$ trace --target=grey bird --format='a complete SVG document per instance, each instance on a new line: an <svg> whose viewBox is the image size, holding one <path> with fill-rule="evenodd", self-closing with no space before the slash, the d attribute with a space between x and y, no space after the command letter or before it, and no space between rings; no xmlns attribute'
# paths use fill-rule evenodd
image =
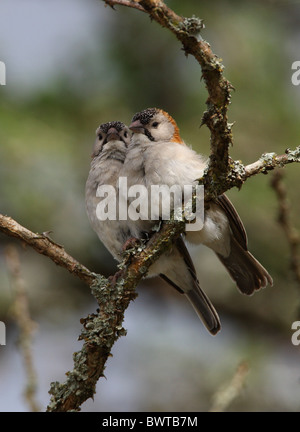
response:
<svg viewBox="0 0 300 432"><path fill-rule="evenodd" d="M116 198L117 184L119 178L120 170L123 165L126 156L127 148L130 142L131 132L125 124L119 121L115 121L102 124L96 129L96 140L94 144L90 169L86 184L85 192L86 210L91 225L101 241L115 259L120 260L123 245L130 235L124 224L124 229L120 229L120 225L118 219L118 203ZM107 191L106 206L116 210L116 214L108 215L106 219L99 217L99 207L103 201L104 197L99 194L102 188L103 192Z"/></svg>
<svg viewBox="0 0 300 432"><path fill-rule="evenodd" d="M86 209L91 225L104 245L116 259L120 261L124 245L128 241L133 237L142 239L145 233L133 228L140 221L119 220L118 208L119 180L123 168L131 133L127 127L121 122L110 122L100 125L96 132L97 137L94 147L90 171L86 184ZM191 302L200 318L210 333L215 335L220 329L220 321L218 315L209 299L200 287L197 278L196 271L188 251L181 236L169 250L162 255L149 269L148 277L159 276L180 292L185 294ZM115 220L99 218L99 207L103 201L103 197L100 192L102 187L108 192L111 187L116 189L116 198L109 194L106 198L107 207L111 205L117 207ZM128 185L133 184L130 177L127 177ZM153 226L151 220L149 226Z"/></svg>
<svg viewBox="0 0 300 432"><path fill-rule="evenodd" d="M166 185L170 186L176 184L181 186L194 184L196 179L201 178L207 165L207 159L197 153L185 144L180 135L179 129L174 119L166 112L157 108L149 108L136 114L133 118L130 127L133 133L121 174L130 178L131 183L143 183L148 189L154 184ZM203 228L198 231L186 233L186 241L195 244L203 244L212 249L225 267L241 292L248 295L252 294L257 290L273 283L272 278L268 272L254 257L248 250L246 232L242 222L232 203L224 193L209 204L209 208L205 211L204 224ZM150 222L141 220L137 223L131 224L130 229L133 234L138 237L141 232L149 230Z"/></svg>

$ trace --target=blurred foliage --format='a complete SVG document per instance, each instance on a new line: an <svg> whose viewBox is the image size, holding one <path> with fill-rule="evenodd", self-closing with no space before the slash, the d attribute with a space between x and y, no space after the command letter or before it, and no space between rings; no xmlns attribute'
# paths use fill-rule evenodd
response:
<svg viewBox="0 0 300 432"><path fill-rule="evenodd" d="M50 235L57 242L64 245L67 251L91 269L108 275L116 271L116 265L89 226L84 207L84 187L89 168L90 156L95 130L98 124L115 119L128 123L134 113L149 106L159 106L170 112L177 120L185 140L201 153L209 154L209 134L205 127L199 128L207 96L200 68L193 57L185 58L179 43L172 34L149 20L147 15L134 10L118 7L114 11L101 5L98 12L104 16L103 23L92 45L84 50L70 52L65 62L69 67L60 69L40 87L25 97L18 97L11 84L0 88L0 210L35 232L53 231ZM195 15L204 19L203 37L210 43L213 51L224 60L225 74L235 88L229 112L229 121L234 123L234 145L231 151L232 157L250 163L258 159L262 153L272 151L280 153L299 144L299 90L291 85L291 63L297 59L297 52L291 52L289 41L299 36L300 8L291 2L219 0L188 1L170 0L167 4L183 16ZM199 279L215 303L222 316L228 314L248 331L258 331L263 325L289 337L290 323L297 319L298 289L289 270L289 253L285 238L277 224L277 205L274 194L269 185L270 177L261 175L247 181L241 191L228 191L247 228L251 252L268 268L274 279L276 285L250 299L239 295L217 260L208 250L193 251L199 274ZM88 290L80 283L50 262L32 251L22 249L23 266L34 313L50 317L54 309L59 311L60 318L69 310L91 300ZM299 229L299 166L290 166L285 169L294 225ZM0 315L5 316L10 305L9 284L4 257L5 245L10 239L0 234L0 258L1 298ZM165 295L164 291L153 290L153 301ZM211 391L206 383L204 393Z"/></svg>

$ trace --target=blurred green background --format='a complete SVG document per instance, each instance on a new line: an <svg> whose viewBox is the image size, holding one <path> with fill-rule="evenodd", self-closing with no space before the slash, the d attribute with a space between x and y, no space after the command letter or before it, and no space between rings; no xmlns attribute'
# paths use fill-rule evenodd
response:
<svg viewBox="0 0 300 432"><path fill-rule="evenodd" d="M7 85L0 88L0 211L35 232L52 231L51 237L91 270L107 275L114 274L117 266L89 226L84 207L84 190L96 128L101 123L113 120L128 122L136 111L154 106L163 108L176 118L183 137L196 151L209 154L209 131L200 125L207 95L199 66L193 57L185 57L180 44L170 32L161 28L146 15L135 10L119 7L114 11L99 0L75 1L2 0L0 7L0 60L7 64ZM208 335L185 299L155 278L140 285L138 299L128 308L125 324L129 334L116 343L106 369L106 380L99 381L95 400L82 405L84 411L207 411L212 407L213 397L220 387L231 379L240 361L248 362L249 372L244 389L228 408L229 411L298 411L300 407L300 348L291 344L291 324L299 318L299 289L290 270L288 244L277 222L277 202L270 184L270 175L250 178L240 191L232 190L228 192L246 226L250 250L272 274L275 284L249 298L240 294L215 256L205 247L191 250L201 285L215 303L223 324L222 332L216 338ZM300 58L300 5L298 1L170 0L166 3L182 16L198 16L204 20L203 36L223 62L226 76L235 88L229 112L229 121L234 123L234 144L230 155L246 164L257 160L262 153L272 151L280 153L299 144L300 88L291 84L291 64ZM50 381L64 380L65 371L72 369L72 352L79 349L80 318L96 309L96 304L86 286L44 257L0 234L0 318L7 326L7 345L0 347L0 411L25 411L29 409L23 395L26 378L18 346L18 331L11 312L13 298L10 278L5 259L6 246L11 243L17 245L33 318L39 324L34 340L33 352L38 381L37 398L43 409L48 404ZM299 192L300 166L292 165L284 169L294 225L299 230Z"/></svg>

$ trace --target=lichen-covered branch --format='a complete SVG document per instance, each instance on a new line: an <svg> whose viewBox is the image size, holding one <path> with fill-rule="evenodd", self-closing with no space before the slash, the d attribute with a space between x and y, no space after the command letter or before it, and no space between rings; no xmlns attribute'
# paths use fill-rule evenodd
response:
<svg viewBox="0 0 300 432"><path fill-rule="evenodd" d="M130 303L136 296L135 288L142 277L146 274L149 267L170 245L175 238L180 235L182 223L166 224L162 228L163 236L160 232L153 235L146 245L141 245L126 252L127 256L121 266L121 270L109 281L101 276L97 277L91 287L93 293L99 303L99 309L96 314L91 314L85 319L81 320L83 329L79 338L85 342L80 352L76 352L73 357L74 361L74 369L67 374L69 378L62 384L57 382L52 383L50 391L52 397L47 411L62 411L79 410L82 403L89 398L93 397L98 379L104 375L105 364L110 354L113 345L119 337L126 334L126 330L122 326L125 311Z"/></svg>
<svg viewBox="0 0 300 432"><path fill-rule="evenodd" d="M7 235L18 239L34 249L39 253L48 257L59 266L63 267L83 281L88 284L92 284L96 277L94 273L88 270L85 266L81 264L68 254L62 246L56 243L49 237L47 233L40 234L38 233L34 233L21 225L10 217L0 214L0 231Z"/></svg>
<svg viewBox="0 0 300 432"><path fill-rule="evenodd" d="M162 26L168 28L182 44L186 55L192 54L201 66L202 74L208 92L207 109L202 118L202 123L207 125L210 131L211 139L211 152L203 183L206 187L206 200L224 192L234 186L240 187L247 178L260 172L264 173L278 166L282 166L294 162L300 162L300 146L293 151L288 149L285 155L277 155L273 153L263 154L259 160L245 167L237 161L232 161L229 155L229 147L232 142L232 124L228 123L227 111L230 100L230 93L233 87L223 75L223 66L220 60L212 51L209 43L202 38L201 32L203 28L203 21L196 17L187 18L178 15L161 0L134 0L130 1L120 0L102 0L111 6L118 5L128 6L147 12L152 19Z"/></svg>
<svg viewBox="0 0 300 432"><path fill-rule="evenodd" d="M229 147L232 143L232 135L231 130L232 124L228 123L228 118L227 113L232 87L230 83L223 75L223 66L220 59L213 53L209 43L202 38L203 21L195 16L188 18L178 15L172 10L161 0L116 1L112 0L102 0L111 6L116 5L122 5L140 9L140 7L149 14L150 18L162 26L168 28L177 38L182 43L185 54L189 54L193 55L200 65L202 72L202 76L208 92L208 98L206 102L207 109L202 118L202 123L207 125L210 131L211 139L210 138L211 149L209 166L206 174L213 179L216 176L220 179L227 175L229 168Z"/></svg>
<svg viewBox="0 0 300 432"><path fill-rule="evenodd" d="M103 375L106 361L113 345L118 338L126 333L122 326L125 311L129 304L136 296L135 288L141 279L145 276L150 265L171 245L174 240L184 230L184 222L164 223L159 232L154 233L150 240L145 244L141 244L126 251L124 260L115 276L109 280L90 271L67 253L62 246L55 243L47 236L34 233L24 227L9 217L0 214L0 231L23 242L32 247L38 252L50 258L56 264L66 269L89 285L99 305L97 313L89 315L86 319L82 320L83 328L80 338L84 343L82 350L74 354L74 367L72 371L67 373L67 379L63 384L53 383L50 390L52 397L47 411L66 411L79 410L82 403L94 394L97 381Z"/></svg>
<svg viewBox="0 0 300 432"><path fill-rule="evenodd" d="M245 179L259 173L268 173L266 172L272 170L275 168L284 166L291 163L300 163L300 145L293 150L289 149L289 148L285 150L285 154L279 155L275 153L266 153L261 156L259 160L253 163L246 166L245 169Z"/></svg>
<svg viewBox="0 0 300 432"><path fill-rule="evenodd" d="M293 163L300 163L300 145L294 149L296 150L286 149L285 154L279 155L273 152L271 153L265 153L256 161L247 165L243 165L241 161L230 160L228 175L220 180L218 177L211 178L205 171L203 178L199 179L200 183L205 185L205 200L208 201L215 198L233 187L241 188L244 182L249 178L260 173L265 174L278 167L283 167L288 164Z"/></svg>

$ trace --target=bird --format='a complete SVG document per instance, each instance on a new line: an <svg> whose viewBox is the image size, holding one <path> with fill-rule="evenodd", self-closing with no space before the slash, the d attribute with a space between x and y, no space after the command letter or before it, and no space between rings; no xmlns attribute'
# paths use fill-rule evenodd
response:
<svg viewBox="0 0 300 432"><path fill-rule="evenodd" d="M130 219L120 220L118 211L115 212L113 220L109 218L99 218L97 211L102 202L99 190L103 187L103 191L109 192L110 188L115 188L116 195L110 194L106 200L107 206L118 207L120 180L128 148L130 144L131 132L125 124L119 121L101 124L96 131L96 139L93 150L91 165L85 189L87 215L92 227L104 245L117 261L121 262L124 245L133 238L136 231L131 229L131 222L138 223L138 221L130 221ZM197 313L210 333L214 335L221 329L219 317L215 309L207 296L201 289L198 282L195 268L185 244L182 238L178 238L168 251L163 254L159 259L150 266L148 277L158 275L181 293L185 293L194 306ZM140 233L139 239L143 238L144 233Z"/></svg>
<svg viewBox="0 0 300 432"><path fill-rule="evenodd" d="M123 245L130 235L124 224L121 227L118 218L118 211L116 191L120 170L123 165L132 134L128 127L122 121L111 121L100 125L96 130L96 139L94 143L90 168L85 188L85 202L87 215L92 228L97 234L100 240L116 260L120 261ZM112 208L112 214L102 215L104 217L99 217L99 209L105 210L103 205L107 206L107 211ZM106 193L107 197L101 196ZM101 202L103 206L100 209Z"/></svg>
<svg viewBox="0 0 300 432"><path fill-rule="evenodd" d="M208 162L208 158L195 152L192 148L187 145L181 137L179 127L171 115L162 109L158 108L149 108L137 113L133 117L129 128L133 133L121 174L127 175L132 183L144 183L148 189L154 184L170 186L176 184L181 186L195 184L195 180L202 177ZM227 196L222 194L209 203L209 208L204 211L204 222L201 231L185 232L185 242L198 245L202 244L213 250L236 284L241 293L251 295L256 291L269 285L273 285L273 280L269 273L249 251L246 230L237 211ZM148 231L152 221L139 219L138 223L131 223L130 230L134 236L140 237L143 232Z"/></svg>

